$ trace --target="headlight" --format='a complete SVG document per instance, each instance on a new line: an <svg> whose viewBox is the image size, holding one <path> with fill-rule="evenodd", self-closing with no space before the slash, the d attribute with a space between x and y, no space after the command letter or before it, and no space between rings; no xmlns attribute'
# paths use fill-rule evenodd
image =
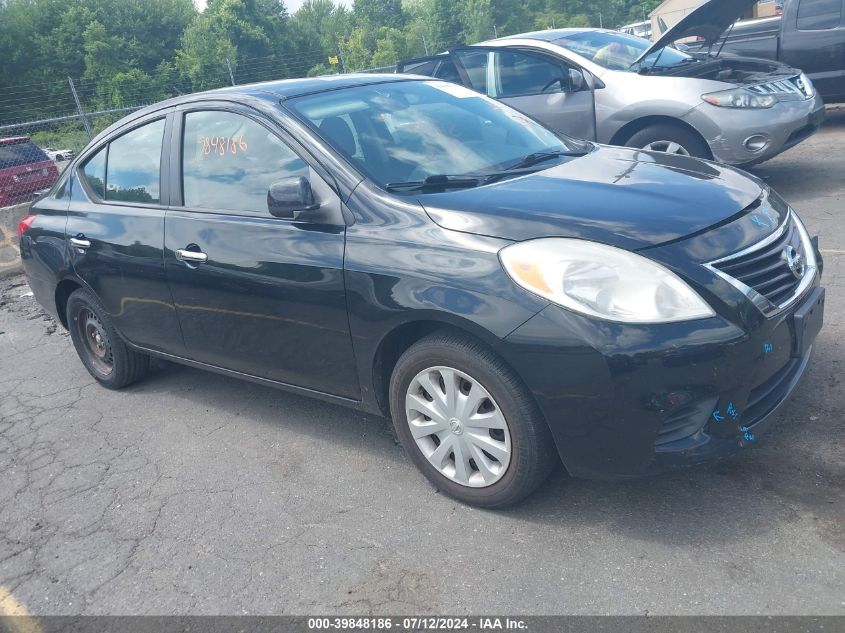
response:
<svg viewBox="0 0 845 633"><path fill-rule="evenodd" d="M810 78L806 74L802 72L799 77L798 81L799 87L804 93L808 98L815 97L815 89L813 84Z"/></svg>
<svg viewBox="0 0 845 633"><path fill-rule="evenodd" d="M716 314L693 290L676 275L661 265L633 253L597 243L567 238L546 238L519 243L500 250L500 258L507 273L518 285L559 305L580 313L613 321L629 323L667 323L712 317Z"/></svg>
<svg viewBox="0 0 845 633"><path fill-rule="evenodd" d="M732 108L759 109L772 108L778 101L777 97L770 95L761 95L755 94L743 88L734 89L702 95L702 99L713 106Z"/></svg>

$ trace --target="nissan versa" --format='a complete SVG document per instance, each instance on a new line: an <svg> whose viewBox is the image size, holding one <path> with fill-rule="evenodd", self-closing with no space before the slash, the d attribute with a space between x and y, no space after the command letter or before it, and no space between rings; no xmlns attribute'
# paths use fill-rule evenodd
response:
<svg viewBox="0 0 845 633"><path fill-rule="evenodd" d="M731 168L683 156L603 146L558 136L504 104L452 83L397 75L355 75L271 83L176 98L133 114L98 135L20 225L22 255L35 297L65 325L88 372L106 388L122 388L144 376L154 356L392 416L398 436L414 462L437 487L468 503L495 508L518 501L537 487L560 460L571 475L608 478L637 476L728 456L759 440L770 414L790 395L804 372L822 324L824 299L819 250L795 212L768 186Z"/></svg>
<svg viewBox="0 0 845 633"><path fill-rule="evenodd" d="M598 29L559 29L517 35L454 50L447 54L403 62L398 67L399 72L427 75L455 82L501 100L559 132L600 142L712 159L727 164L747 166L766 161L813 135L825 117L824 103L809 78L799 70L774 61L721 54L721 35L757 0L711 0L690 13L655 42L623 33ZM669 46L672 42L698 36L701 51L688 53Z"/></svg>

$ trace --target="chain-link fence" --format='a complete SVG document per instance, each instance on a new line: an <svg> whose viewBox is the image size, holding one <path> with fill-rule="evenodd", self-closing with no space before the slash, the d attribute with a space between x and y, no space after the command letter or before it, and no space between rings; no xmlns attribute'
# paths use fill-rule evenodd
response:
<svg viewBox="0 0 845 633"><path fill-rule="evenodd" d="M295 60L272 57L236 61L226 59L186 73L178 73L172 68L165 68L152 75L132 70L101 80L67 78L63 81L46 84L23 84L7 88L0 96L0 208L28 202L39 192L51 186L68 163L94 136L114 122L134 111L167 98L196 91L288 78L354 72L394 72L399 59L388 65L365 67L355 61L355 52L339 48L337 54L326 56L323 51L303 51ZM447 49L449 45L422 41L419 54Z"/></svg>

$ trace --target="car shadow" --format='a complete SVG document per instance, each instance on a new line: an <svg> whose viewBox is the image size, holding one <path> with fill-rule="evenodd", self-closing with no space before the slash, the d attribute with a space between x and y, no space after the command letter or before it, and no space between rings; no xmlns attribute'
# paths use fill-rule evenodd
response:
<svg viewBox="0 0 845 633"><path fill-rule="evenodd" d="M561 528L577 531L608 530L629 538L660 543L668 546L743 541L748 535L772 532L783 522L796 522L809 513L814 517L822 538L838 549L845 549L845 467L830 449L830 438L844 435L842 401L830 408L819 407L816 388L832 358L817 359L792 401L783 409L763 445L720 463L649 478L608 482L571 479L561 467L532 497L512 509L482 512L493 520L505 519L538 529ZM218 413L214 418L236 424L248 421L311 437L356 452L374 451L401 468L415 469L396 440L388 420L317 400L194 369L168 364L132 390L147 397L168 394L191 399ZM426 503L455 505L449 498L434 495ZM420 474L418 486L432 489ZM458 511L481 512L458 504ZM827 387L840 390L839 383Z"/></svg>
<svg viewBox="0 0 845 633"><path fill-rule="evenodd" d="M375 448L382 457L386 457L397 464L408 463L396 438L390 421L382 417L370 415L354 409L250 382L169 362L154 361L152 373L142 381L124 390L144 397L173 397L187 399L214 413L208 428L217 428L221 424L236 424L248 421L277 428L282 427L287 431L363 451ZM194 429L201 433L200 422L195 422Z"/></svg>

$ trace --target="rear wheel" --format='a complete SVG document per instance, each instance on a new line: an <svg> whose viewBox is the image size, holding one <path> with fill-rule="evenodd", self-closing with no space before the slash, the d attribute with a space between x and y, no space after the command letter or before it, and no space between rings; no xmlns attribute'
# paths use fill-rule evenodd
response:
<svg viewBox="0 0 845 633"><path fill-rule="evenodd" d="M696 133L679 125L664 123L646 127L632 136L626 143L627 146L652 151L708 159L712 157L709 147Z"/></svg>
<svg viewBox="0 0 845 633"><path fill-rule="evenodd" d="M493 508L514 504L533 492L547 477L558 461L549 430L529 392L515 374L490 350L470 338L448 333L435 333L412 346L398 361L391 382L390 399L392 416L397 435L414 462L437 488L468 504Z"/></svg>
<svg viewBox="0 0 845 633"><path fill-rule="evenodd" d="M78 289L68 297L66 313L69 332L75 348L82 362L91 375L103 386L110 389L120 389L143 378L149 370L149 357L131 350L120 337L99 301L86 289Z"/></svg>

